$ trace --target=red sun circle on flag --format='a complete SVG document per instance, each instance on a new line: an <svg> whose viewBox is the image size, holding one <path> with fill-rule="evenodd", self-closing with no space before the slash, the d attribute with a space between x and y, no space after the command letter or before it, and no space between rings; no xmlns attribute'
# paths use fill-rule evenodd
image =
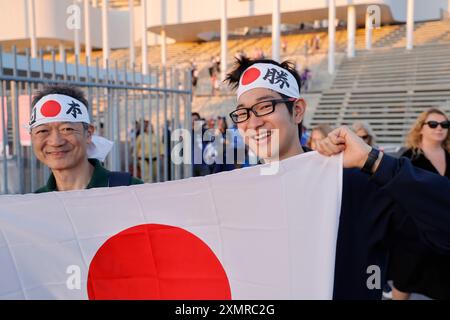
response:
<svg viewBox="0 0 450 320"><path fill-rule="evenodd" d="M41 113L44 117L53 117L57 116L60 112L61 111L61 107L60 103L54 100L48 100L50 101L46 101L42 106L40 111Z"/></svg>
<svg viewBox="0 0 450 320"><path fill-rule="evenodd" d="M245 72L242 77L242 85L247 85L252 83L256 80L257 80L261 73L260 70L254 67L252 67L245 71Z"/></svg>
<svg viewBox="0 0 450 320"><path fill-rule="evenodd" d="M141 300L231 300L231 291L228 279L224 269L220 262L208 245L195 235L181 228L171 226L155 224L145 224L129 228L109 238L100 248L90 263L87 287L89 299L94 300L118 299L125 300L135 299Z"/></svg>

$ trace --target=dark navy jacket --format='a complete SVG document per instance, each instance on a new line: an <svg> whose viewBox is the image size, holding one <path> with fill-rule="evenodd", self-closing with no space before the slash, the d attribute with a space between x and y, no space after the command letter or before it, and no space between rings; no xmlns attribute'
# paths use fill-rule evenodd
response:
<svg viewBox="0 0 450 320"><path fill-rule="evenodd" d="M410 218L416 225L420 234L420 240L432 250L441 253L450 253L450 179L426 171L413 166L408 158L397 159L385 154L374 176L363 173L358 169L344 169L342 204L339 225L337 244L333 299L381 299L381 289L368 289L367 280L375 273L367 268L374 265L379 267L381 272L381 285L385 282L391 236L406 218Z"/></svg>

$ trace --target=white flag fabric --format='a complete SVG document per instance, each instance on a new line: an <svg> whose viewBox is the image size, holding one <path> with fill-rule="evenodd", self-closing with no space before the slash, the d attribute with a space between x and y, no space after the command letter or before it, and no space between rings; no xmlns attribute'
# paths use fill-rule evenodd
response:
<svg viewBox="0 0 450 320"><path fill-rule="evenodd" d="M324 157L315 152L309 152L280 162L276 175L260 174L270 165L262 165L213 175L163 183L53 193L0 196L0 299L332 299L337 235L342 189L342 156Z"/></svg>

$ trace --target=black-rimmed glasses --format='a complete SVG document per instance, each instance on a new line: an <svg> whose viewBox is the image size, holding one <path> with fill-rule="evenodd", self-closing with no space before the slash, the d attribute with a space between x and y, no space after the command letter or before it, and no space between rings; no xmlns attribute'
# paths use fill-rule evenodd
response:
<svg viewBox="0 0 450 320"><path fill-rule="evenodd" d="M288 99L277 99L271 100L261 101L255 104L249 108L241 108L237 109L229 114L233 122L236 124L244 122L248 120L250 116L250 111L257 117L268 115L274 112L276 105L280 103L293 102L297 99L293 98L290 98Z"/></svg>

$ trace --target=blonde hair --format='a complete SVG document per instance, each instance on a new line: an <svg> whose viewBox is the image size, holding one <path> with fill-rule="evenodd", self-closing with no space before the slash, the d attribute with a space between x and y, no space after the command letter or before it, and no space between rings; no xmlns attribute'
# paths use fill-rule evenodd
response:
<svg viewBox="0 0 450 320"><path fill-rule="evenodd" d="M406 138L405 144L408 149L412 149L413 153L416 154L421 153L420 147L422 139L422 135L420 132L427 118L431 114L437 114L441 115L445 117L447 121L449 120L446 114L441 110L437 108L430 108L419 115L414 124L410 130ZM448 130L447 137L442 143L442 147L448 152L450 152L450 130Z"/></svg>

